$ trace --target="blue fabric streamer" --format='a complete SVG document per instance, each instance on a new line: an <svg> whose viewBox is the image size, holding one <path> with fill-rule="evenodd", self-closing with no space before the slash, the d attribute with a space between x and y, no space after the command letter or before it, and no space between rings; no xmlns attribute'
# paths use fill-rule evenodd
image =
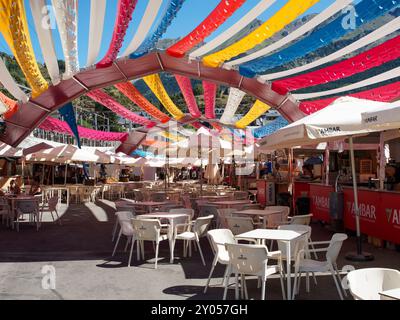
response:
<svg viewBox="0 0 400 320"><path fill-rule="evenodd" d="M323 26L315 30L307 36L288 47L273 54L244 63L239 66L239 71L241 75L252 78L259 74L266 74L269 70L295 60L304 56L321 48L326 47L336 40L353 31L353 28L344 28L343 24L347 25L349 21L349 15L352 12L344 10L337 18ZM399 5L399 0L364 0L354 6L356 17L356 27L359 27L370 22L376 18L385 14ZM337 46L329 49L325 54L327 55L342 48ZM398 15L398 9L393 15Z"/></svg>
<svg viewBox="0 0 400 320"><path fill-rule="evenodd" d="M161 20L157 23L153 25L157 26L152 28L156 30L150 35L146 37L146 38L137 50L133 53L129 55L129 58L132 59L138 58L146 54L155 48L159 39L161 38L168 28L176 16L178 12L181 8L185 0L170 0L165 10Z"/></svg>
<svg viewBox="0 0 400 320"><path fill-rule="evenodd" d="M279 129L288 125L288 121L281 116L280 116L274 120L270 123L264 126L257 128L253 130L253 134L255 138L262 138L273 133Z"/></svg>
<svg viewBox="0 0 400 320"><path fill-rule="evenodd" d="M81 144L77 125L76 120L75 114L72 103L70 102L59 109L59 114L62 116L69 126L75 137L77 141L78 147L81 148Z"/></svg>

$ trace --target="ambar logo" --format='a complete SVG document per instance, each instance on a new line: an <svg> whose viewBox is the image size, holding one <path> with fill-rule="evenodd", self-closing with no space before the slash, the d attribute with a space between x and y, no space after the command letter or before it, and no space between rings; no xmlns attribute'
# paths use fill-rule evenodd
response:
<svg viewBox="0 0 400 320"><path fill-rule="evenodd" d="M395 225L399 225L400 227L400 209L386 208L385 211L388 223L394 224Z"/></svg>
<svg viewBox="0 0 400 320"><path fill-rule="evenodd" d="M338 126L334 127L330 127L319 129L318 131L321 136L328 136L333 133L341 132L341 128Z"/></svg>
<svg viewBox="0 0 400 320"><path fill-rule="evenodd" d="M359 216L365 218L370 219L375 221L376 219L376 207L373 205L372 204L360 203L359 206ZM354 202L347 201L347 207L349 211L350 211L352 215L355 215L355 207Z"/></svg>
<svg viewBox="0 0 400 320"><path fill-rule="evenodd" d="M376 122L378 118L378 116L373 116L369 117L364 120L366 124L367 123Z"/></svg>
<svg viewBox="0 0 400 320"><path fill-rule="evenodd" d="M328 209L329 209L329 199L328 197L320 196L313 196L313 200L314 204L317 208Z"/></svg>

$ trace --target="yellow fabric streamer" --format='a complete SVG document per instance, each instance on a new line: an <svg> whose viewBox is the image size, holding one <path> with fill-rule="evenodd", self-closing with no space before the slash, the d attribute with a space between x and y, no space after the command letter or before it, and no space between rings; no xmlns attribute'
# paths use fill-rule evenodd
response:
<svg viewBox="0 0 400 320"><path fill-rule="evenodd" d="M248 51L272 36L293 21L320 0L290 0L274 15L255 30L235 43L222 50L204 57L203 62L206 66L213 67L218 67L226 61Z"/></svg>
<svg viewBox="0 0 400 320"><path fill-rule="evenodd" d="M176 142L179 141L186 139L185 138L181 137L176 134L173 134L167 131L162 131L164 132L160 132L160 135L168 139Z"/></svg>
<svg viewBox="0 0 400 320"><path fill-rule="evenodd" d="M32 97L34 98L39 95L48 88L48 84L42 75L37 64L32 46L25 14L24 4L24 0L0 0L0 30L13 53L26 78L27 81L32 90Z"/></svg>
<svg viewBox="0 0 400 320"><path fill-rule="evenodd" d="M257 100L251 108L248 112L246 112L248 113L235 123L236 128L245 129L247 125L251 123L263 114L270 109L270 106L264 103L259 100Z"/></svg>
<svg viewBox="0 0 400 320"><path fill-rule="evenodd" d="M154 74L144 77L143 79L147 85L152 91L156 96L158 99L168 111L176 120L178 120L184 116L183 112L176 106L169 96L164 87L158 74Z"/></svg>

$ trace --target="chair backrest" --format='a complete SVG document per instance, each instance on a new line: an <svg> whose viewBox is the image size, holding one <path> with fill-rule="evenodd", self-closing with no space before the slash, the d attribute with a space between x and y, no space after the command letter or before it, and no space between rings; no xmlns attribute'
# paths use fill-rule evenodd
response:
<svg viewBox="0 0 400 320"><path fill-rule="evenodd" d="M268 250L266 246L262 245L235 244L227 243L225 245L228 252L230 263L233 269L232 271L244 274L255 275L262 274L266 267L268 260Z"/></svg>
<svg viewBox="0 0 400 320"><path fill-rule="evenodd" d="M306 232L303 236L293 240L290 242L291 254L291 258L295 258L300 250L307 250L308 246L308 239L310 238L312 230L310 226L302 225L282 225L277 227L280 230L288 230L302 232ZM282 256L286 256L286 244L281 241L277 241L278 245L278 250L280 250L282 255Z"/></svg>
<svg viewBox="0 0 400 320"><path fill-rule="evenodd" d="M326 256L327 260L333 263L336 263L337 258L339 254L343 243L348 237L346 234L342 233L335 233L332 237L326 253Z"/></svg>
<svg viewBox="0 0 400 320"><path fill-rule="evenodd" d="M226 217L228 217L232 215L236 210L237 209L231 208L219 208L217 209L219 222L221 227L227 229L229 229L226 219Z"/></svg>
<svg viewBox="0 0 400 320"><path fill-rule="evenodd" d="M208 215L213 215L214 218L218 217L218 207L214 205L206 204L205 204L197 206L199 207L199 217L210 216Z"/></svg>
<svg viewBox="0 0 400 320"><path fill-rule="evenodd" d="M311 219L313 215L314 214L309 214L305 215L300 215L292 216L290 222L290 224L305 225L310 225Z"/></svg>
<svg viewBox="0 0 400 320"><path fill-rule="evenodd" d="M162 193L156 192L158 193L153 193L150 195L150 199L155 202L163 202L165 201L167 197L166 193Z"/></svg>
<svg viewBox="0 0 400 320"><path fill-rule="evenodd" d="M135 190L133 191L134 193L134 197L135 201L139 201L140 202L144 200L144 196L142 192L139 190Z"/></svg>
<svg viewBox="0 0 400 320"><path fill-rule="evenodd" d="M189 215L192 220L194 215L194 210L190 208L191 209L187 208L173 208L168 211L171 213L183 214L187 214Z"/></svg>
<svg viewBox="0 0 400 320"><path fill-rule="evenodd" d="M131 221L136 234L138 240L153 240L153 241L157 240L160 234L161 225L159 220L157 219L132 219Z"/></svg>
<svg viewBox="0 0 400 320"><path fill-rule="evenodd" d="M21 200L16 202L16 207L20 212L25 213L33 213L38 212L38 202L33 200Z"/></svg>
<svg viewBox="0 0 400 320"><path fill-rule="evenodd" d="M400 271L394 269L380 268L367 268L350 271L347 275L347 278L350 291L355 300L381 300L380 292L396 288L400 288Z"/></svg>
<svg viewBox="0 0 400 320"><path fill-rule="evenodd" d="M248 199L248 195L249 195L247 191L237 191L235 192L234 193L234 199L237 200L246 200Z"/></svg>
<svg viewBox="0 0 400 320"><path fill-rule="evenodd" d="M243 217L231 216L225 218L229 229L231 230L234 235L236 235L250 231L254 229L254 226L253 221L251 217Z"/></svg>
<svg viewBox="0 0 400 320"><path fill-rule="evenodd" d="M134 232L131 220L133 217L133 215L131 211L118 211L116 213L118 221L119 224L121 228L122 234L129 236L131 236Z"/></svg>
<svg viewBox="0 0 400 320"><path fill-rule="evenodd" d="M209 216L200 217L196 219L193 225L193 232L197 233L197 234L199 238L205 235L214 217L213 215L209 215Z"/></svg>
<svg viewBox="0 0 400 320"><path fill-rule="evenodd" d="M50 211L56 211L59 199L58 196L55 196L51 197L48 201L48 206Z"/></svg>
<svg viewBox="0 0 400 320"><path fill-rule="evenodd" d="M213 230L209 230L207 233L210 244L213 251L215 255L217 255L219 260L228 261L229 261L228 253L225 246L226 243L231 244L235 244L236 242L235 238L231 230L229 229L215 229Z"/></svg>

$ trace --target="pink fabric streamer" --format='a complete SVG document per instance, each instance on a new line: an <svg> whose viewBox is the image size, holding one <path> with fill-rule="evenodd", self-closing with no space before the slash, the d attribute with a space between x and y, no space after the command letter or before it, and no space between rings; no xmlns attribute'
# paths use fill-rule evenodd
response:
<svg viewBox="0 0 400 320"><path fill-rule="evenodd" d="M148 126L154 126L156 123L129 110L120 104L103 91L99 89L97 89L90 92L86 95L91 98L122 117L131 121L138 124Z"/></svg>
<svg viewBox="0 0 400 320"><path fill-rule="evenodd" d="M106 54L102 60L96 64L96 68L104 68L109 66L115 61L120 50L122 46L125 35L132 17L133 12L137 3L137 0L118 0L118 6L117 17L114 28L112 39L108 50Z"/></svg>
<svg viewBox="0 0 400 320"><path fill-rule="evenodd" d="M341 79L346 78L358 73L364 72L370 69L396 59L400 57L400 36L397 36L365 52L330 66L308 73L276 81L272 83L272 89L278 93L284 95L289 91L297 90L303 88L315 86L321 84L327 83Z"/></svg>
<svg viewBox="0 0 400 320"><path fill-rule="evenodd" d="M204 98L205 108L205 117L208 119L214 119L216 118L215 113L215 99L217 88L216 84L207 81L203 81Z"/></svg>
<svg viewBox="0 0 400 320"><path fill-rule="evenodd" d="M79 126L78 125L78 130L80 138L86 138L91 140L104 141L124 141L127 137L129 133L123 132L107 132L95 130ZM67 134L73 137L73 134L69 126L66 122L52 117L47 117L39 126L39 128L47 131L51 131L59 133Z"/></svg>
<svg viewBox="0 0 400 320"><path fill-rule="evenodd" d="M188 107L190 113L194 118L198 118L201 116L201 112L199 111L195 96L194 96L190 79L186 77L178 75L175 75L176 80L184 97L186 103Z"/></svg>
<svg viewBox="0 0 400 320"><path fill-rule="evenodd" d="M352 94L348 95L357 98L377 101L386 102L391 102L400 96L400 81L394 83L379 87L373 89ZM301 102L299 107L301 111L309 115L324 108L338 98L340 97L338 96L325 99L309 101L305 101Z"/></svg>

